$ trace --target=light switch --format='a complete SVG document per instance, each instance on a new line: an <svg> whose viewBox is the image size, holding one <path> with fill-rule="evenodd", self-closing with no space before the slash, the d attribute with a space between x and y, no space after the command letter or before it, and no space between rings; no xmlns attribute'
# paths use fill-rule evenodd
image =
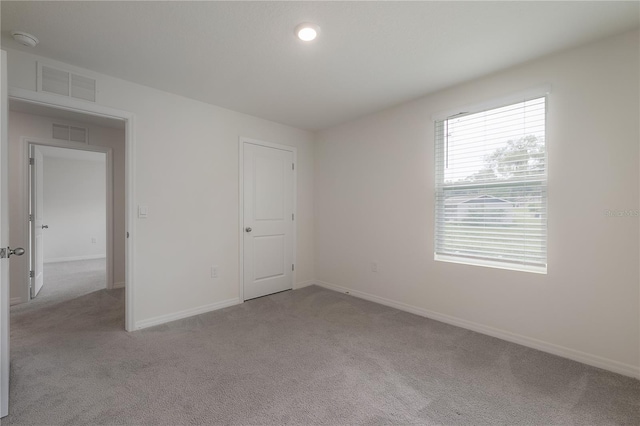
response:
<svg viewBox="0 0 640 426"><path fill-rule="evenodd" d="M139 207L138 214L139 219L146 219L148 216L148 206L144 205L140 205Z"/></svg>

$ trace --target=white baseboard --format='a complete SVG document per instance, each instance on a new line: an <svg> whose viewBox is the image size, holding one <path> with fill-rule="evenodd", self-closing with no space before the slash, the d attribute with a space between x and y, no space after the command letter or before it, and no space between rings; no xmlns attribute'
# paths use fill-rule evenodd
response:
<svg viewBox="0 0 640 426"><path fill-rule="evenodd" d="M117 283L113 283L112 289L115 289L124 288L126 284L125 282L115 282Z"/></svg>
<svg viewBox="0 0 640 426"><path fill-rule="evenodd" d="M15 297L10 299L10 305L14 305L24 303L23 299L20 297Z"/></svg>
<svg viewBox="0 0 640 426"><path fill-rule="evenodd" d="M315 282L312 280L307 280L309 281L304 281L297 283L293 286L293 289L300 289L314 284Z"/></svg>
<svg viewBox="0 0 640 426"><path fill-rule="evenodd" d="M45 258L44 263L53 263L73 261L86 260L105 259L107 255L86 255L84 256L76 256L72 257L54 258L46 259Z"/></svg>
<svg viewBox="0 0 640 426"><path fill-rule="evenodd" d="M449 324L474 331L511 342L569 359L624 375L640 379L640 367L635 366L547 342L466 320L411 305L333 284L316 280L314 284L328 289L347 294L387 306Z"/></svg>
<svg viewBox="0 0 640 426"><path fill-rule="evenodd" d="M134 328L137 330L163 324L177 320L224 308L236 305L241 303L239 298L235 298L195 308L185 310L144 320L137 321Z"/></svg>

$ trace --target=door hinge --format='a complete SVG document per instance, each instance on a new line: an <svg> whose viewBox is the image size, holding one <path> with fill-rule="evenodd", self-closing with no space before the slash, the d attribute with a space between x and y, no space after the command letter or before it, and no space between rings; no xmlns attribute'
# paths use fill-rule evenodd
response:
<svg viewBox="0 0 640 426"><path fill-rule="evenodd" d="M33 221L33 214L29 214L29 221Z"/></svg>
<svg viewBox="0 0 640 426"><path fill-rule="evenodd" d="M32 278L35 276L35 272L33 270L29 272L29 277Z"/></svg>
<svg viewBox="0 0 640 426"><path fill-rule="evenodd" d="M293 263L292 265L292 271L296 270L295 269L295 267Z"/></svg>
<svg viewBox="0 0 640 426"><path fill-rule="evenodd" d="M294 215L292 212L292 220L295 220Z"/></svg>
<svg viewBox="0 0 640 426"><path fill-rule="evenodd" d="M35 162L34 158L29 158L29 165L34 165L35 163Z"/></svg>
<svg viewBox="0 0 640 426"><path fill-rule="evenodd" d="M295 170L295 165L296 164L292 163L292 170Z"/></svg>

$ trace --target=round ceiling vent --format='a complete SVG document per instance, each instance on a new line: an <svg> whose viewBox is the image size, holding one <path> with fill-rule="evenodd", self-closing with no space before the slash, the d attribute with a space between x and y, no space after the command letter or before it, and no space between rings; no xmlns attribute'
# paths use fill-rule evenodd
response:
<svg viewBox="0 0 640 426"><path fill-rule="evenodd" d="M12 31L11 33L15 41L23 45L31 47L35 47L40 41L35 36L25 32L19 31Z"/></svg>

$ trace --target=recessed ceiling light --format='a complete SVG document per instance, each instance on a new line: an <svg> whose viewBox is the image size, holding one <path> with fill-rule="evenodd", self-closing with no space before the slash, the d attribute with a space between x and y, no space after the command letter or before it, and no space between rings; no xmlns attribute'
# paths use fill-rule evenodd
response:
<svg viewBox="0 0 640 426"><path fill-rule="evenodd" d="M34 36L28 33L21 31L12 31L11 33L15 41L26 46L35 47L40 41Z"/></svg>
<svg viewBox="0 0 640 426"><path fill-rule="evenodd" d="M297 37L301 40L306 41L310 41L314 40L317 36L319 32L320 28L316 25L311 23L303 23L298 25L295 29L295 33Z"/></svg>

